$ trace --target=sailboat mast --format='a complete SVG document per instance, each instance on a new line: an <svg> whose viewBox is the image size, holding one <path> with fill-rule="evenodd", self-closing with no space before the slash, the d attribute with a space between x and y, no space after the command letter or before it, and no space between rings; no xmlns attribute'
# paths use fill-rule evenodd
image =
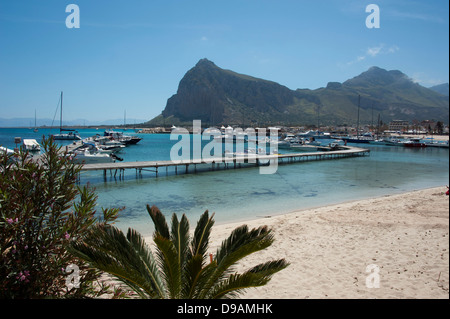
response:
<svg viewBox="0 0 450 319"><path fill-rule="evenodd" d="M63 93L61 90L61 103L60 118L60 134L62 131L62 119L63 103Z"/></svg>
<svg viewBox="0 0 450 319"><path fill-rule="evenodd" d="M379 139L380 124L380 112L378 115L377 130L377 139Z"/></svg>
<svg viewBox="0 0 450 319"><path fill-rule="evenodd" d="M360 95L358 95L358 111L357 126L357 138L359 138L359 126L360 110Z"/></svg>

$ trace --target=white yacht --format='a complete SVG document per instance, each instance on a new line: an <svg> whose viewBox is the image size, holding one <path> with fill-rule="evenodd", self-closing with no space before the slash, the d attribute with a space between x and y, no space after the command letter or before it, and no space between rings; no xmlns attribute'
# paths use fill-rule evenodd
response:
<svg viewBox="0 0 450 319"><path fill-rule="evenodd" d="M70 154L74 163L81 164L107 163L115 162L117 160L123 160L110 152L103 152L97 148L94 144L86 143L81 146L73 150Z"/></svg>
<svg viewBox="0 0 450 319"><path fill-rule="evenodd" d="M35 140L37 139L23 139L23 147L26 151L37 152L41 150L39 143Z"/></svg>

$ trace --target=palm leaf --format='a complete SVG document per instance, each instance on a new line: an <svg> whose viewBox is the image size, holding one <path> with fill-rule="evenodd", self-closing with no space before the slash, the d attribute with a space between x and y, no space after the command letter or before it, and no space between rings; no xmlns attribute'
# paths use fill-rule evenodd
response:
<svg viewBox="0 0 450 319"><path fill-rule="evenodd" d="M205 298L209 299L230 298L234 298L247 289L254 287L259 287L265 285L270 280L262 276L253 273L247 272L242 274L233 274L216 286L208 294Z"/></svg>
<svg viewBox="0 0 450 319"><path fill-rule="evenodd" d="M97 225L82 242L73 242L68 250L73 254L83 259L89 263L94 267L109 273L126 284L143 298L164 298L164 290L160 276L153 260L150 256L150 251L145 251L142 246L143 242L136 239L135 235L129 234L133 241L128 241L124 234L118 228L111 226Z"/></svg>
<svg viewBox="0 0 450 319"><path fill-rule="evenodd" d="M164 277L167 287L169 295L171 299L178 299L180 295L181 289L181 270L180 265L178 261L178 255L175 247L172 241L164 237L158 233L155 233L154 239L157 249L156 253L159 261L159 265L162 271L162 276Z"/></svg>
<svg viewBox="0 0 450 319"><path fill-rule="evenodd" d="M169 228L168 228L165 217L157 207L155 206L149 207L151 206L147 205L147 210L155 226L155 231L159 233L164 237L166 238L170 238Z"/></svg>
<svg viewBox="0 0 450 319"><path fill-rule="evenodd" d="M206 258L207 249L208 249L210 235L211 229L214 224L214 219L213 221L214 214L210 217L207 209L201 216L198 222L194 232L194 236L192 240L190 256L187 257L190 258L196 255L200 255Z"/></svg>
<svg viewBox="0 0 450 319"><path fill-rule="evenodd" d="M282 270L288 266L289 266L289 263L284 259L278 259L280 260L275 260L266 262L253 267L249 270L248 269L249 272L258 274L263 276L270 277L277 272Z"/></svg>
<svg viewBox="0 0 450 319"><path fill-rule="evenodd" d="M126 237L118 228L103 223L92 228L90 233L78 242L73 242L70 249L73 254L86 261L94 267L111 274L127 285L143 298L225 298L234 297L248 288L265 285L272 278L273 274L287 267L288 263L283 259L263 263L253 267L241 274L233 273L234 266L243 258L253 253L269 247L274 241L272 233L266 226L250 230L245 225L235 229L219 248L214 259L207 265L207 255L214 214L210 216L207 210L202 214L191 238L189 234L189 222L184 214L180 221L174 213L172 217L170 231L164 216L157 207L147 205L147 210L155 225L153 240L156 246L155 255L147 246L143 237L135 230L129 229Z"/></svg>
<svg viewBox="0 0 450 319"><path fill-rule="evenodd" d="M267 284L275 273L280 271L290 265L283 259L271 261L255 266L243 274L233 274L212 289L207 296L207 298L214 299L235 297L239 294L244 292L246 289L254 287L259 287Z"/></svg>
<svg viewBox="0 0 450 319"><path fill-rule="evenodd" d="M153 288L158 294L160 298L165 298L165 288L158 268L154 257L141 234L132 228L128 229L127 238L130 243L133 247L136 253L140 259L142 267L144 267L142 270L143 273L147 274L147 280L151 283Z"/></svg>
<svg viewBox="0 0 450 319"><path fill-rule="evenodd" d="M204 258L200 255L196 255L187 261L185 269L185 279L183 285L183 299L198 299L203 292L205 285L217 266L217 264L215 261L205 266L204 263Z"/></svg>
<svg viewBox="0 0 450 319"><path fill-rule="evenodd" d="M200 298L206 298L210 291L215 289L214 286L218 285L233 271L233 267L238 261L251 254L269 247L273 242L273 237L270 230L266 227L262 227L248 231L248 227L244 225L234 230L228 238L228 239L223 242L216 255L217 267L214 272L210 277Z"/></svg>
<svg viewBox="0 0 450 319"><path fill-rule="evenodd" d="M186 254L189 244L189 222L187 218L184 213L179 223L176 214L173 214L172 220L172 224L171 239L177 252L178 263L182 268L185 263Z"/></svg>

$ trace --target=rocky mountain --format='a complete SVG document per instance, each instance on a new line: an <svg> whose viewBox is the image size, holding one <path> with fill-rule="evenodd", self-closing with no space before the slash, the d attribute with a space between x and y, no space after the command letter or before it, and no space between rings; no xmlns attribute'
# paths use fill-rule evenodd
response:
<svg viewBox="0 0 450 319"><path fill-rule="evenodd" d="M348 125L357 122L358 96L360 96L360 123L369 123L380 114L384 123L393 119L414 120L436 119L448 123L449 109L449 98L413 82L409 77L397 70L389 71L377 67L373 67L359 75L342 83L330 82L326 87L314 90L304 89L292 90L277 83L241 74L220 68L207 59L201 59L192 70L188 71L180 82L177 93L167 100L167 104L161 115L146 123L152 125L192 124L192 119L199 119L206 125L236 124L241 126L258 125L305 125L309 124Z"/></svg>

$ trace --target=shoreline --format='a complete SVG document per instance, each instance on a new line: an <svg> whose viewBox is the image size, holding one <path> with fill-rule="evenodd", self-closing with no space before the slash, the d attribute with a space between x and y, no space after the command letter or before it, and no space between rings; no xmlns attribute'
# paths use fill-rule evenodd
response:
<svg viewBox="0 0 450 319"><path fill-rule="evenodd" d="M429 190L434 189L445 189L445 185L443 186L435 186L423 188L414 189L410 190L393 190L393 194L388 194L378 195L367 197L363 197L356 199L350 199L342 201L326 203L322 205L318 205L310 206L304 208L294 209L288 209L283 211L279 211L264 215L256 215L252 217L246 217L239 219L228 220L220 221L216 221L214 227L225 226L231 224L235 224L239 226L246 223L251 223L260 220L268 219L292 214L306 212L312 210L316 210L324 208L329 207L340 205L349 204L362 201L378 199L395 196L398 195L402 195L414 192Z"/></svg>
<svg viewBox="0 0 450 319"><path fill-rule="evenodd" d="M210 246L210 252L214 253L221 243L233 229L245 223L251 228L266 225L273 229L275 241L271 247L247 257L244 261L246 265L238 265L236 271L242 271L259 263L278 258L285 258L292 265L274 276L269 284L264 287L250 289L240 298L255 299L352 298L449 298L449 198L445 194L445 186L441 186L392 195L388 195L299 210L278 215L273 215L245 221L227 222L215 225L212 230ZM379 268L380 288L367 288L365 280L370 274L365 268L373 263Z"/></svg>

